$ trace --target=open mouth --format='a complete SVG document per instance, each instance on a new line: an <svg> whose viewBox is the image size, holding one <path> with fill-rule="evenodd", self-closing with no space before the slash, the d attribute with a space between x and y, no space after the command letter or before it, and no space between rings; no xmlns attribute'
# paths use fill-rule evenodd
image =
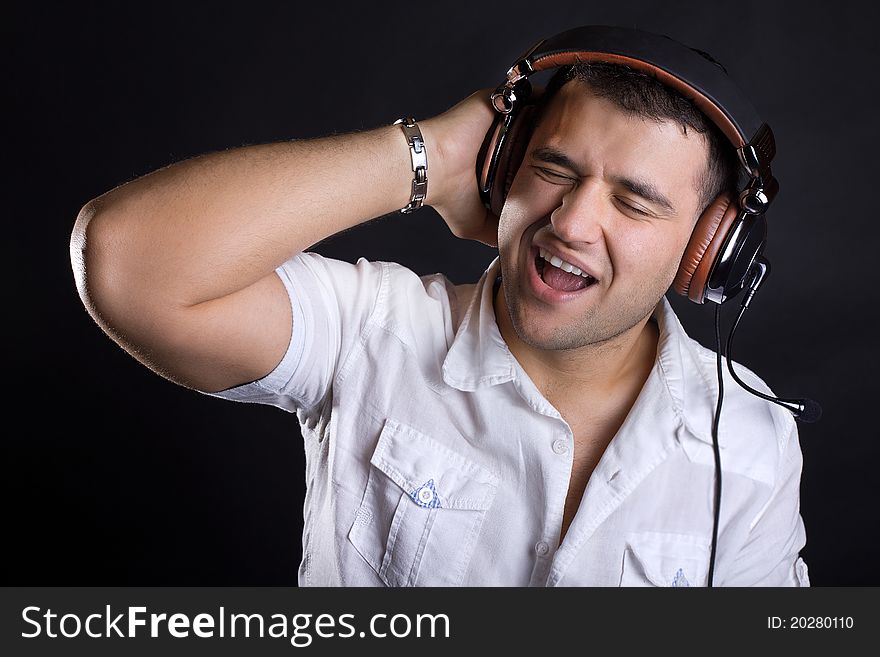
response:
<svg viewBox="0 0 880 657"><path fill-rule="evenodd" d="M548 287L556 291L569 293L584 290L594 285L598 281L593 277L581 271L576 267L560 260L557 256L552 256L541 249L533 247L534 257L534 265L539 278Z"/></svg>

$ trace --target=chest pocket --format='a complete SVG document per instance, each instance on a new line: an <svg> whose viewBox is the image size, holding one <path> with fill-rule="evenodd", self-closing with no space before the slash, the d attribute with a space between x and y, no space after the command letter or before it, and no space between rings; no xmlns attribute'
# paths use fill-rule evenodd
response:
<svg viewBox="0 0 880 657"><path fill-rule="evenodd" d="M637 532L628 535L624 554L620 586L703 587L707 585L710 553L710 545L705 538L699 535L652 532Z"/></svg>
<svg viewBox="0 0 880 657"><path fill-rule="evenodd" d="M491 471L417 430L389 419L385 424L370 462L371 466L364 496L348 535L349 541L388 586L458 586L463 579L484 520L496 494L499 478Z"/></svg>

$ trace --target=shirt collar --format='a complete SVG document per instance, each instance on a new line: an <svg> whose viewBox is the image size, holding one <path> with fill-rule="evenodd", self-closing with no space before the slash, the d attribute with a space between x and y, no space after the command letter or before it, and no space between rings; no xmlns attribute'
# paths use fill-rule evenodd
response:
<svg viewBox="0 0 880 657"><path fill-rule="evenodd" d="M651 315L659 327L658 355L651 376L658 374L669 395L658 397L657 401L663 408L654 410L673 414L677 424L681 424L693 437L712 445L711 430L717 396L717 378L707 376L707 367L702 361L700 352L701 346L687 335L667 298L663 295ZM442 366L443 378L446 384L462 391L470 391L511 381L516 377L517 364L499 330L494 311L494 285L500 274L500 255L496 257L482 275L474 289L463 318Z"/></svg>
<svg viewBox="0 0 880 657"><path fill-rule="evenodd" d="M484 272L474 289L463 318L442 367L443 379L448 385L463 391L474 391L481 387L499 384L512 380L515 375L513 357L501 334L496 321L493 302L494 284L500 273L500 256L496 257Z"/></svg>

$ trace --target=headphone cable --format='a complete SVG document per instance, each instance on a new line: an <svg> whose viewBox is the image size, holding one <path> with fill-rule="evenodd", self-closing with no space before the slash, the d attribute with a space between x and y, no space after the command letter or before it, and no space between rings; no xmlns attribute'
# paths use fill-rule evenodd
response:
<svg viewBox="0 0 880 657"><path fill-rule="evenodd" d="M720 511L721 487L721 474L720 453L718 439L718 427L723 398L722 357L722 348L720 324L721 303L715 306L715 321L716 359L718 382L718 400L713 420L712 431L715 466L715 484L714 517L711 550L708 577L708 587L713 587L713 581Z"/></svg>
<svg viewBox="0 0 880 657"><path fill-rule="evenodd" d="M716 367L718 383L718 398L712 426L712 431L715 471L715 488L713 529L707 587L713 587L715 559L717 548L717 540L720 517L720 508L722 480L718 431L724 391L723 380L723 358L726 353L728 367L734 380L746 389L766 399L784 405L781 400L764 395L744 384L733 370L731 359L731 351L734 334L740 320L758 289L766 278L769 271L769 262L759 255L756 259L755 268L750 270L746 294L742 300L740 309L728 335L726 349L722 352L721 329L721 302L715 306L715 319Z"/></svg>

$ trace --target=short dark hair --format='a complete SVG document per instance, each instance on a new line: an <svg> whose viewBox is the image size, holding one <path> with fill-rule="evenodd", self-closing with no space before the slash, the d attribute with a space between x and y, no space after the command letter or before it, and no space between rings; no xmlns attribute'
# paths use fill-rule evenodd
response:
<svg viewBox="0 0 880 657"><path fill-rule="evenodd" d="M727 191L735 195L740 183L741 166L734 147L717 126L690 101L677 90L666 85L653 76L625 65L603 62L580 62L558 68L546 85L543 94L536 102L533 129L537 127L550 101L564 84L574 79L585 83L595 95L609 100L627 112L658 121L671 120L677 122L686 136L688 128L705 135L708 145L708 159L706 167L698 182L700 197L700 214L721 193Z"/></svg>

